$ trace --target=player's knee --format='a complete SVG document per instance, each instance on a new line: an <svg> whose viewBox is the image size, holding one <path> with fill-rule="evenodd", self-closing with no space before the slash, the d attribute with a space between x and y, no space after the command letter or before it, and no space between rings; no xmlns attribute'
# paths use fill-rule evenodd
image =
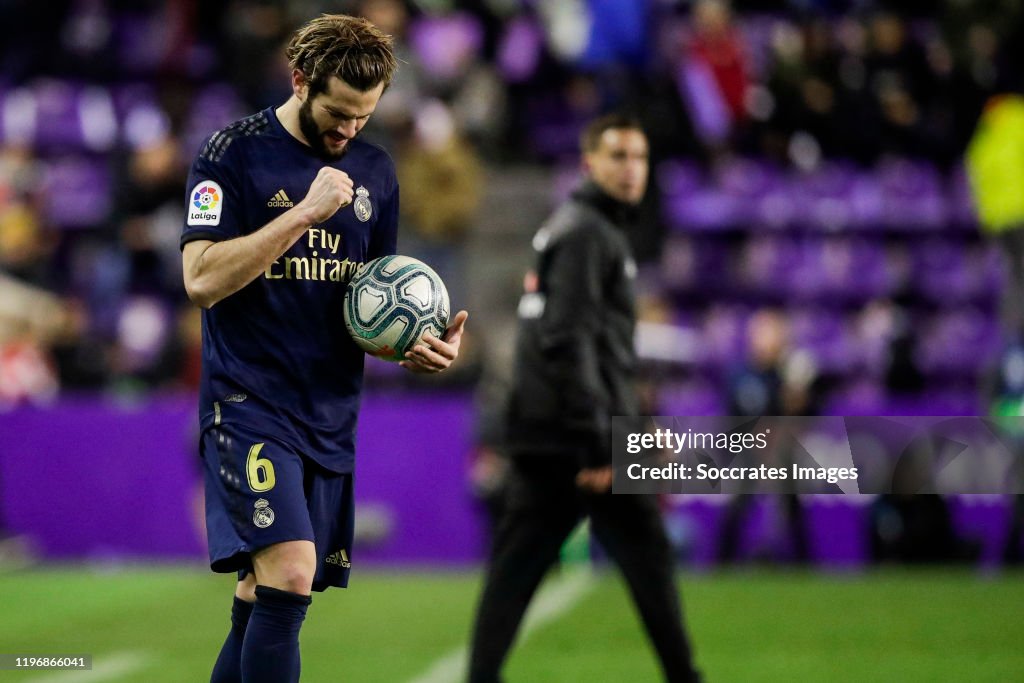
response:
<svg viewBox="0 0 1024 683"><path fill-rule="evenodd" d="M298 594L307 595L310 593L314 574L314 568L300 561L286 562L277 577L278 585L268 584L272 587Z"/></svg>
<svg viewBox="0 0 1024 683"><path fill-rule="evenodd" d="M283 544L262 555L255 558L256 570L256 578L259 584L294 593L306 595L310 593L316 564L315 553L310 542L306 548L306 544Z"/></svg>
<svg viewBox="0 0 1024 683"><path fill-rule="evenodd" d="M267 570L263 571L258 578L258 584L298 594L306 595L310 594L314 572L314 566L300 559L287 559L275 564Z"/></svg>

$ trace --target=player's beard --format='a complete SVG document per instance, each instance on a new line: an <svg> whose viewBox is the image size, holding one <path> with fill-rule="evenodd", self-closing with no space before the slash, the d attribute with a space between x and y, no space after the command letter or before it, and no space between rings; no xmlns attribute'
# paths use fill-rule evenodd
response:
<svg viewBox="0 0 1024 683"><path fill-rule="evenodd" d="M324 137L329 130L320 130L315 120L312 111L311 98L307 98L299 108L299 122L300 130L309 145L318 156L325 159L335 161L344 156L348 149L348 143L338 152L333 152L326 147Z"/></svg>

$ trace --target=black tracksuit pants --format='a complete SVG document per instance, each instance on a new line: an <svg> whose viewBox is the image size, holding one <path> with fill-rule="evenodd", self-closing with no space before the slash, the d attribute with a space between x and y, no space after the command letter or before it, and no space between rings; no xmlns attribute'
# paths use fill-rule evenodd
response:
<svg viewBox="0 0 1024 683"><path fill-rule="evenodd" d="M575 466L519 462L513 467L508 485L506 510L493 539L487 575L474 627L469 673L469 683L499 683L501 670L527 606L548 569L556 562L562 544L584 515L589 515L597 539L622 571L669 683L689 683L701 680L692 665L691 649L683 628L679 596L676 589L672 553L654 497L639 495L588 495L575 488Z"/></svg>

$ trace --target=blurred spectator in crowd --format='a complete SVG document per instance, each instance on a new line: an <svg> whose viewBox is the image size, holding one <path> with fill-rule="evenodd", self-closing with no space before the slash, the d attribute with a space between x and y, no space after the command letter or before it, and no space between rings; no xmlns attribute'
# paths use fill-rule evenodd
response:
<svg viewBox="0 0 1024 683"><path fill-rule="evenodd" d="M806 353L792 349L788 337L786 317L778 311L765 309L755 312L747 325L748 359L733 375L730 381L729 414L737 416L792 416L817 414L817 404L813 393L816 373L811 359ZM811 556L802 506L798 495L790 493L776 498L739 493L731 498L721 528L718 555L721 562L732 562L738 558L743 526L757 500L768 500L777 503L787 539L792 549L792 559L797 562L808 562ZM774 453L784 460L788 458L788 453ZM787 461L770 464L788 466Z"/></svg>
<svg viewBox="0 0 1024 683"><path fill-rule="evenodd" d="M57 393L59 381L50 351L52 346L73 332L74 320L71 308L50 290L50 275L53 241L38 212L38 169L26 150L7 147L0 156L0 408L24 401L44 401L52 399Z"/></svg>
<svg viewBox="0 0 1024 683"><path fill-rule="evenodd" d="M868 25L868 50L865 58L866 80L866 91L877 114L879 151L912 156L928 156L929 144L923 107L932 94L933 79L923 48L909 38L905 19L893 13L881 12L870 18Z"/></svg>
<svg viewBox="0 0 1024 683"><path fill-rule="evenodd" d="M366 18L381 29L386 34L392 36L395 54L400 66L388 88L388 97L382 99L363 133L367 138L387 149L395 149L400 142L409 136L413 123L413 119L421 97L421 78L418 72L420 68L408 40L408 27L411 20L406 3L401 0L365 0L357 6L357 14Z"/></svg>
<svg viewBox="0 0 1024 683"><path fill-rule="evenodd" d="M397 168L402 194L401 210L405 228L402 251L422 259L439 273L450 292L457 296L466 291L464 254L466 237L477 218L483 183L482 164L474 148L459 131L451 110L437 99L422 104L417 111L413 133L399 150Z"/></svg>
<svg viewBox="0 0 1024 683"><path fill-rule="evenodd" d="M874 357L868 364L881 370L883 386L893 395L913 396L919 394L926 384L924 376L918 362L918 332L908 310L907 300L906 296L874 300L868 303L859 314L857 322L858 332L862 343Z"/></svg>
<svg viewBox="0 0 1024 683"><path fill-rule="evenodd" d="M120 220L119 242L126 248L131 270L129 288L136 292L158 293L175 291L181 276L180 252L178 246L181 217L181 179L187 170L182 153L182 142L165 130L164 134L140 142L130 153L119 184L116 211Z"/></svg>
<svg viewBox="0 0 1024 683"><path fill-rule="evenodd" d="M694 36L689 47L689 58L709 70L733 121L741 122L746 119L745 101L749 82L745 48L742 35L732 23L732 17L728 4L723 0L698 0L693 9Z"/></svg>
<svg viewBox="0 0 1024 683"><path fill-rule="evenodd" d="M855 58L841 54L831 25L822 18L812 18L798 26L780 22L773 30L771 44L773 65L766 81L769 100L760 116L767 120L760 141L761 149L771 158L786 161L789 155L789 139L798 132L812 137L824 155L857 158L864 151L849 134L861 109L856 72Z"/></svg>
<svg viewBox="0 0 1024 683"><path fill-rule="evenodd" d="M691 117L700 136L709 147L716 148L725 146L747 119L746 102L750 83L746 58L747 50L741 33L733 24L729 5L723 0L699 0L693 7L693 34L686 49L686 55L681 64L679 77L682 81Z"/></svg>
<svg viewBox="0 0 1024 683"><path fill-rule="evenodd" d="M26 400L44 402L54 398L60 384L49 351L50 344L66 331L69 317L61 301L46 291L22 283L0 273L0 409Z"/></svg>
<svg viewBox="0 0 1024 683"><path fill-rule="evenodd" d="M813 415L818 412L814 392L817 373L813 361L806 352L793 349L788 338L787 322L783 313L776 310L764 309L754 313L747 325L747 338L748 358L733 374L730 380L730 415L755 416Z"/></svg>

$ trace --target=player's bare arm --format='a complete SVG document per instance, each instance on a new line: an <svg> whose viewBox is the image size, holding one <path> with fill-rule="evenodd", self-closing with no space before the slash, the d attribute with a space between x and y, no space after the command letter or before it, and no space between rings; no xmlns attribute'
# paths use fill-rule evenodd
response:
<svg viewBox="0 0 1024 683"><path fill-rule="evenodd" d="M185 287L190 299L202 308L209 308L252 282L293 245L310 226L323 222L353 200L353 182L345 172L329 167L323 167L311 184L305 198L294 207L258 230L246 236L220 242L197 240L186 244L183 251L183 270Z"/></svg>
<svg viewBox="0 0 1024 683"><path fill-rule="evenodd" d="M449 325L442 338L438 338L429 333L425 333L420 343L406 354L407 360L400 363L402 367L414 372L423 373L436 373L447 369L457 359L461 343L461 339L468 316L468 311L460 310Z"/></svg>

